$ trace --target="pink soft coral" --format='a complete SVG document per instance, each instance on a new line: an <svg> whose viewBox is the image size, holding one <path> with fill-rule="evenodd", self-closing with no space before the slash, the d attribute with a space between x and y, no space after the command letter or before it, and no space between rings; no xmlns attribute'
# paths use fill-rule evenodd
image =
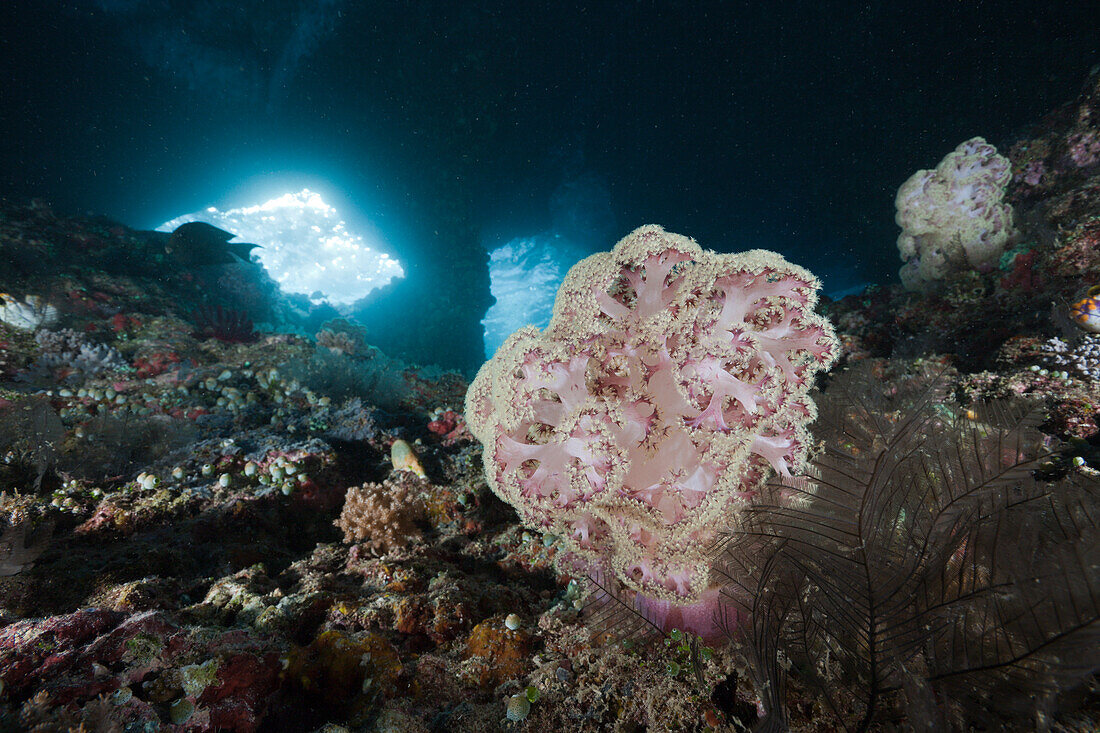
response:
<svg viewBox="0 0 1100 733"><path fill-rule="evenodd" d="M839 347L829 323L812 312L819 283L811 273L764 249L735 254L706 253L692 240L649 225L630 234L610 252L591 256L572 268L558 292L553 318L544 333L530 326L512 335L479 373L467 393L467 423L485 446L484 465L492 490L515 507L525 524L562 537L575 567L613 582L620 592L635 594L636 604L666 619L697 617L714 603L708 548L720 528L736 522L737 512L773 470L788 475L802 464L808 446L805 424L816 414L807 393L815 373L833 364Z"/></svg>

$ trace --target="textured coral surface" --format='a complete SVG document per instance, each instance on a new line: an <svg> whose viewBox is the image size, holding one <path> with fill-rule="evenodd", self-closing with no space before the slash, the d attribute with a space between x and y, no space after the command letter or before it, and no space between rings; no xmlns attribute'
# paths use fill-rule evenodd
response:
<svg viewBox="0 0 1100 733"><path fill-rule="evenodd" d="M348 489L341 515L336 524L344 533L345 541L362 543L373 552L382 554L404 546L411 540L421 535L413 522L425 512L407 486L397 481L386 480L383 484L366 484Z"/></svg>
<svg viewBox="0 0 1100 733"><path fill-rule="evenodd" d="M996 267L1002 254L1015 235L1012 207L1004 202L1006 187L1011 178L1010 162L982 138L976 137L962 143L933 169L916 171L898 190L896 198L896 222L902 229L897 245L902 258L906 263L900 274L907 288L913 290L927 290L955 272L971 269L987 272Z"/></svg>
<svg viewBox="0 0 1100 733"><path fill-rule="evenodd" d="M605 577L648 598L687 603L699 601L710 584L707 550L718 529L735 521L737 509L773 470L787 474L801 466L808 445L804 426L815 414L807 393L815 373L831 364L839 350L830 324L812 312L819 282L807 271L766 250L724 255L702 250L693 240L647 225L621 240L612 252L593 255L573 267L559 290L551 323L543 334L530 326L512 335L478 375L467 396L467 420L485 447L486 474L495 492L517 509L524 523L564 538L580 571Z"/></svg>

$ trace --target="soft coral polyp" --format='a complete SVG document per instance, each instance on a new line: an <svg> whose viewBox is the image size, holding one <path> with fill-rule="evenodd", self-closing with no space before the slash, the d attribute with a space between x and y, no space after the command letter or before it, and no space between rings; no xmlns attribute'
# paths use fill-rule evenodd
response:
<svg viewBox="0 0 1100 733"><path fill-rule="evenodd" d="M675 626L712 636L717 597L707 549L722 528L736 523L738 512L773 469L786 475L800 468L809 444L805 426L816 414L807 393L815 373L832 365L839 348L830 324L813 312L819 283L811 273L766 250L724 255L702 250L694 241L650 225L634 231L610 252L591 256L572 268L558 292L553 319L543 333L530 326L513 334L479 373L467 393L467 422L483 444L486 475L493 490L515 508L526 525L563 537L567 567L610 581L613 592L634 596L635 607L669 627Z"/></svg>

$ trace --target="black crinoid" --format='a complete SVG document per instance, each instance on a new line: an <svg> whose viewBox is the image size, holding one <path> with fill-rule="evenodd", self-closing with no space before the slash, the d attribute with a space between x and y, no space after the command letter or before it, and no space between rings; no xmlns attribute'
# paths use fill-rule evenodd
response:
<svg viewBox="0 0 1100 733"><path fill-rule="evenodd" d="M757 729L783 730L788 724L784 695L789 674L815 693L841 730L867 730L900 722L910 729L951 730L973 723L996 730L1021 723L1028 728L1045 728L1053 714L1073 703L1073 692L1100 667L1100 487L1081 475L1048 482L1036 476L1059 461L1044 448L1034 408L1020 403L999 403L964 406L948 398L942 377L885 395L887 385L861 370L838 375L821 398L814 435L825 444L801 478L770 484L722 546L718 567L728 585L725 596L751 619L739 634L768 713Z"/></svg>
<svg viewBox="0 0 1100 733"><path fill-rule="evenodd" d="M229 343L248 343L254 341L257 337L252 321L244 311L228 309L218 305L213 306L203 305L194 312L193 317L196 327L195 337L202 339L212 338Z"/></svg>

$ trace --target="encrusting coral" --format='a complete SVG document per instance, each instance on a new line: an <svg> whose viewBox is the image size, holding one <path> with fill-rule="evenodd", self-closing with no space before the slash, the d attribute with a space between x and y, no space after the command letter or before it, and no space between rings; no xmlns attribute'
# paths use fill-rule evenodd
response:
<svg viewBox="0 0 1100 733"><path fill-rule="evenodd" d="M839 349L831 325L813 312L819 282L811 273L766 250L724 255L702 250L693 240L647 225L626 236L611 252L594 255L573 266L559 290L551 323L543 333L531 326L514 333L476 376L467 395L466 416L471 429L484 445L485 473L494 492L514 506L525 524L564 538L566 565L634 598L635 608L658 623L710 633L717 592L711 585L710 544L774 469L785 476L802 466L810 439L804 426L816 413L807 393L815 374L833 363Z"/></svg>

